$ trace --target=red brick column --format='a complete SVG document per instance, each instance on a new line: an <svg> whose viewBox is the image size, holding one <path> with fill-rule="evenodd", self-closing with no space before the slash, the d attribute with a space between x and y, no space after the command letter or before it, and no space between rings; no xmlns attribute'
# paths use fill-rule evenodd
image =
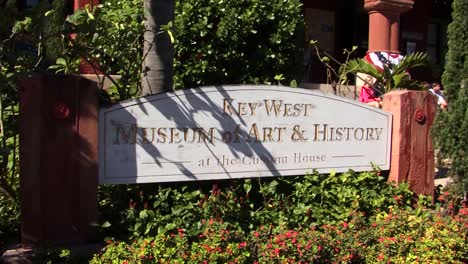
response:
<svg viewBox="0 0 468 264"><path fill-rule="evenodd" d="M430 92L424 91L393 91L384 95L383 103L383 110L393 113L392 149L391 152L391 163L389 181L393 181L398 184L404 182L408 182L411 190L417 194L434 195L434 179L435 175L434 166L434 150L430 133L430 128L434 120L437 108L435 98Z"/></svg>
<svg viewBox="0 0 468 264"><path fill-rule="evenodd" d="M48 243L59 244L78 244L86 242L93 236L91 224L97 220L97 208L98 162L97 145L98 135L97 124L98 114L97 83L79 76L38 76L27 79L20 83L20 180L21 202L22 237L23 247L34 247Z"/></svg>
<svg viewBox="0 0 468 264"><path fill-rule="evenodd" d="M369 52L384 51L394 53L399 53L399 20L400 14L409 10L413 7L414 0L364 0L364 7L369 13L369 39L368 50Z"/></svg>

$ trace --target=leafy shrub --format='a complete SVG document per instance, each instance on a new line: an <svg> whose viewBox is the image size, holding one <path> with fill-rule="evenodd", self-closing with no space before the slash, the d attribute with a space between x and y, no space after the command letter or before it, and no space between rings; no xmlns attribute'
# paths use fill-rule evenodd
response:
<svg viewBox="0 0 468 264"><path fill-rule="evenodd" d="M468 185L468 159L466 158L468 154L468 138L466 131L468 128L468 112L466 108L468 101L468 37L466 33L468 30L468 24L465 19L468 14L468 2L464 0L454 0L452 4L452 21L448 28L448 49L446 63L442 79L449 105L448 109L438 114L435 124L432 130L435 136L435 140L443 158L447 158L451 160L451 167L449 172L453 178Z"/></svg>
<svg viewBox="0 0 468 264"><path fill-rule="evenodd" d="M196 87L206 85L233 83L262 83L273 82L284 78L287 83L301 77L304 20L301 11L301 4L300 0L284 1L267 1L263 0L241 1L211 0L189 0L187 1L176 1L175 14L175 20L173 26L175 41L174 69L175 73L174 82L176 88Z"/></svg>
<svg viewBox="0 0 468 264"><path fill-rule="evenodd" d="M144 30L143 19L143 0L105 0L99 5L92 8L88 6L86 8L75 11L75 13L67 18L67 29L68 33L74 33L72 38L63 39L67 47L64 51L63 61L75 60L78 58L82 58L92 66L94 67L97 73L102 73L107 75L116 74L120 75L119 80L110 78L114 83L118 100L124 100L138 95L138 89L141 78L143 49L142 48L142 39Z"/></svg>
<svg viewBox="0 0 468 264"><path fill-rule="evenodd" d="M457 216L456 211L444 209L451 204L456 207L460 200L448 193L442 192L437 200L441 203L434 207L426 197L420 197L417 208L413 209L414 198L407 185L403 184L397 187L387 184L378 171L358 173L352 171L342 174L322 175L315 173L301 177L291 177L264 179L227 181L215 183L205 182L194 184L161 184L138 190L128 203L126 212L119 221L109 221L126 225L134 236L130 243L124 235L121 242L110 238L107 245L100 254L96 255L91 263L293 263L389 263L457 263L468 259L468 210L462 209Z"/></svg>
<svg viewBox="0 0 468 264"><path fill-rule="evenodd" d="M262 179L250 179L226 181L212 183L208 182L193 184L168 184L121 187L116 192L108 191L101 194L101 209L103 221L107 221L112 224L105 232L110 236L120 236L123 229L128 229L132 237L151 236L182 228L188 233L195 234L200 232L200 223L203 219L218 218L247 232L264 225L272 224L289 227L330 224L345 220L354 209L372 215L382 208L398 204L409 206L413 195L408 189L408 185L402 184L396 187L387 184L384 178L378 175L378 171L358 173L351 171L346 173L326 175L315 173L305 176ZM132 190L125 199L123 195L125 188ZM114 213L121 212L120 216Z"/></svg>
<svg viewBox="0 0 468 264"><path fill-rule="evenodd" d="M175 1L175 20L157 31L156 35L167 29L174 38L174 85L176 89L196 87L205 85L251 83L274 83L282 81L296 85L302 73L303 21L300 0L274 2L262 0L248 1L237 1L192 0L188 1ZM79 10L67 19L67 33L75 33L72 39L65 38L63 56L52 69L65 72L64 67L80 57L84 58L99 71L105 74L118 74L122 77L115 81L119 100L127 99L136 95L140 84L143 57L142 48L144 28L143 23L143 0L106 0L96 7Z"/></svg>
<svg viewBox="0 0 468 264"><path fill-rule="evenodd" d="M199 235L187 235L184 229L178 229L177 233L165 234L136 240L131 243L109 241L108 245L100 254L95 256L91 263L247 263L405 263L456 263L468 260L468 217L464 215L449 217L419 209L412 209L396 206L387 211L366 218L362 212L352 212L348 220L332 225L327 224L319 226L288 228L284 226L273 225L261 226L249 233L245 233L219 220L211 220L203 223Z"/></svg>

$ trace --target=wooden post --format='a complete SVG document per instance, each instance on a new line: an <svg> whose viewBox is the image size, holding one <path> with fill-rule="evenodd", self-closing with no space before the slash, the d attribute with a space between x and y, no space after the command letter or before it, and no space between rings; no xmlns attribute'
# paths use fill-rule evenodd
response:
<svg viewBox="0 0 468 264"><path fill-rule="evenodd" d="M411 190L418 194L434 196L434 178L435 174L434 167L434 150L430 133L430 128L434 120L437 108L436 99L430 92L422 91L393 91L384 95L383 110L393 113L393 125L392 140L391 163L389 181L397 183L408 182Z"/></svg>
<svg viewBox="0 0 468 264"><path fill-rule="evenodd" d="M38 76L24 80L20 85L20 180L21 200L22 240L24 248L39 246L47 243L60 244L80 244L88 241L93 234L91 224L97 220L97 189L98 181L97 158L97 121L98 117L97 83L79 76Z"/></svg>

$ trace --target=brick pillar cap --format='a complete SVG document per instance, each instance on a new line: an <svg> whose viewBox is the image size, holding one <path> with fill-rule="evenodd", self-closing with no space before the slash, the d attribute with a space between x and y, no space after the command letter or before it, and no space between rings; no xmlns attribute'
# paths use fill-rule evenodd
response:
<svg viewBox="0 0 468 264"><path fill-rule="evenodd" d="M364 9L369 12L381 11L385 11L398 14L408 11L412 9L414 4L414 0L364 0Z"/></svg>

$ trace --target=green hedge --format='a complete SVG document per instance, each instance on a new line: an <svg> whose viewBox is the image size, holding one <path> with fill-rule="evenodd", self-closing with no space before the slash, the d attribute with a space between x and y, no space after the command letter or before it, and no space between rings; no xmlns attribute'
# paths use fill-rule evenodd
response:
<svg viewBox="0 0 468 264"><path fill-rule="evenodd" d="M358 173L351 171L347 173L326 175L314 173L306 176L235 180L218 182L203 182L133 186L119 186L113 191L107 188L100 212L108 212L107 245L100 254L95 255L91 263L389 263L458 263L468 260L468 212L465 208L457 215L459 201L446 192L439 193L437 206L433 206L430 199L421 196L417 202L405 183L396 187L387 183L378 171ZM110 194L119 195L121 204L114 203ZM125 200L123 189L132 195ZM116 217L115 211L121 212L120 217ZM122 235L127 227L127 235Z"/></svg>
<svg viewBox="0 0 468 264"><path fill-rule="evenodd" d="M289 84L293 80L300 80L302 72L302 60L304 20L301 9L301 0L281 1L252 0L248 1L208 0L190 0L180 1L176 0L175 19L173 26L175 41L174 81L176 88L187 88L205 85L249 83L276 83L284 78L285 84Z"/></svg>
<svg viewBox="0 0 468 264"><path fill-rule="evenodd" d="M199 234L202 219L221 218L225 222L238 227L246 233L263 225L275 225L293 228L312 225L334 224L347 219L351 211L360 211L372 216L382 208L398 204L411 205L412 194L408 189L408 185L404 184L394 187L387 184L384 178L377 175L378 171L358 173L352 171L341 174L322 174L314 173L307 176L236 180L216 182L202 182L171 184L156 184L120 186L106 186L100 193L102 220L108 227L103 230L106 235L120 238L133 237L152 236L182 228L191 234Z"/></svg>

